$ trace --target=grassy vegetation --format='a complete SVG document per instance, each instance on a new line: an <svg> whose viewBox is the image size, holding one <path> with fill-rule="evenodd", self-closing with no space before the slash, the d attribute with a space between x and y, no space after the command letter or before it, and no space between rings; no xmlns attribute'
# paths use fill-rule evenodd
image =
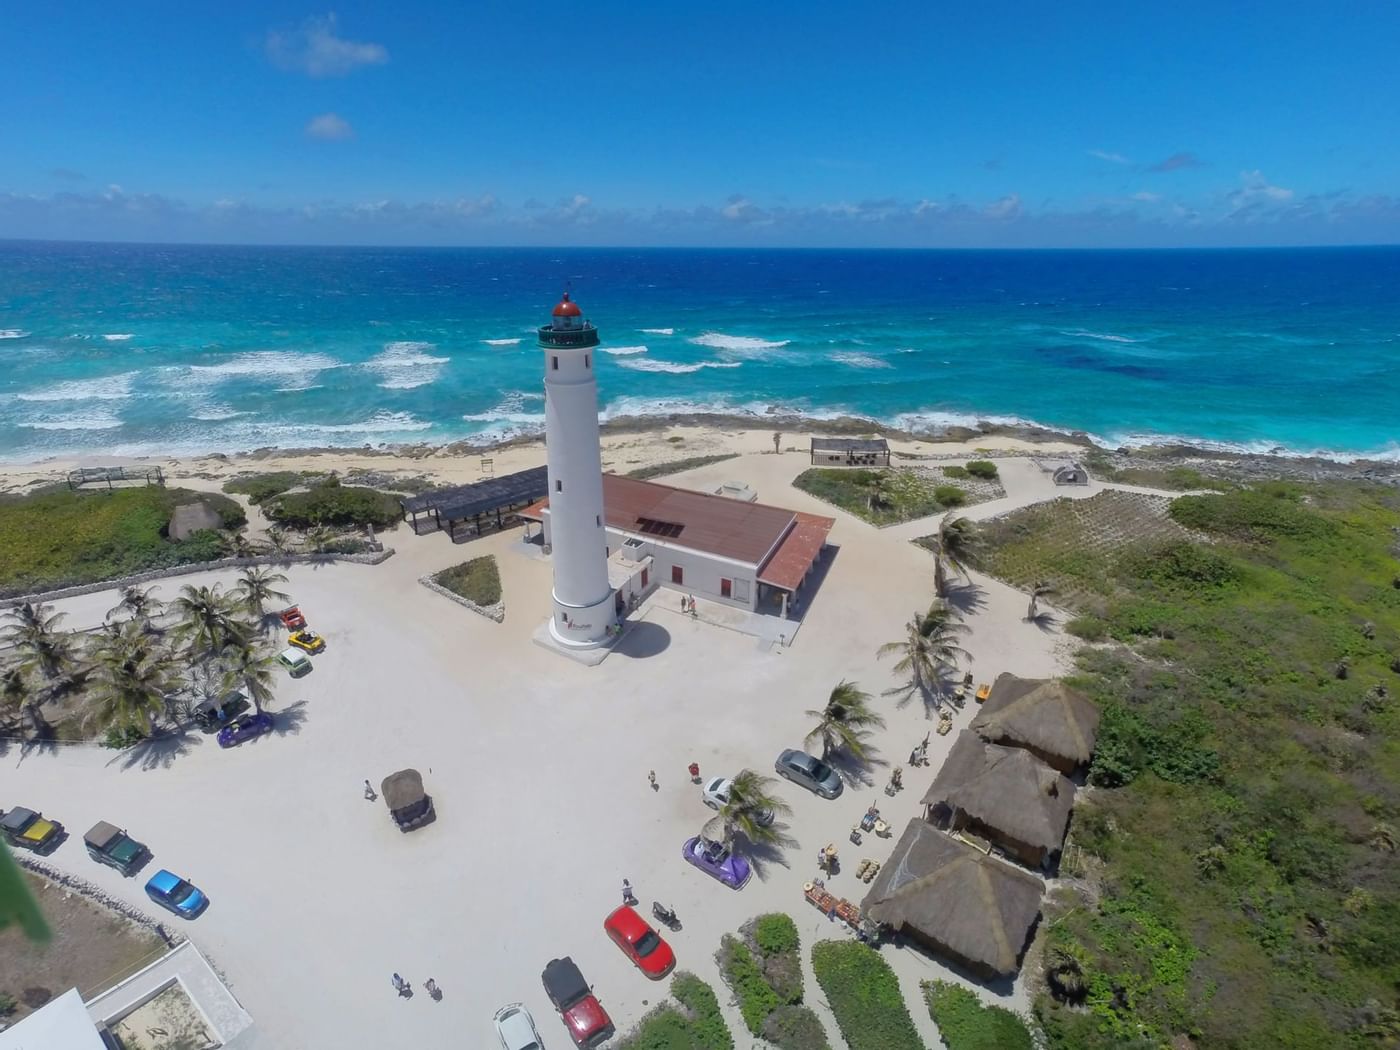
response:
<svg viewBox="0 0 1400 1050"><path fill-rule="evenodd" d="M924 1050L902 997L896 976L877 951L859 942L822 941L813 946L812 955L814 971L850 1050Z"/></svg>
<svg viewBox="0 0 1400 1050"><path fill-rule="evenodd" d="M242 476L227 481L222 487L225 493L248 495L250 503L258 505L293 488L306 484L308 477L313 476L302 473L289 471L281 471Z"/></svg>
<svg viewBox="0 0 1400 1050"><path fill-rule="evenodd" d="M246 522L242 508L226 496L183 489L152 486L111 491L52 491L40 495L0 498L0 596L88 583L175 565L211 560L225 554L225 540L215 532L198 532L182 543L171 541L165 533L175 506L203 500L218 513L224 528L236 529Z"/></svg>
<svg viewBox="0 0 1400 1050"><path fill-rule="evenodd" d="M1077 807L1065 868L1088 881L1098 893L1061 895L1048 909L1043 945L1056 996L1040 995L1036 1010L1052 1050L1161 1046L1186 1035L1201 1049L1352 1048L1393 1045L1400 1037L1400 869L1393 856L1400 845L1400 569L1395 559L1400 493L1383 487L1341 483L1322 486L1273 485L1172 501L1166 520L1182 533L1098 549L1092 558L1073 559L1031 515L999 525L984 563L995 573L1005 566L1062 582L1080 614L1075 631L1120 643L1082 651L1076 681L1104 710L1091 780L1103 789Z"/></svg>
<svg viewBox="0 0 1400 1050"><path fill-rule="evenodd" d="M822 1023L811 1010L803 1005L803 982L800 961L800 937L792 917L782 913L760 915L741 929L739 937L724 935L716 959L725 982L734 993L746 1025L752 1034L783 1050L830 1050Z"/></svg>
<svg viewBox="0 0 1400 1050"><path fill-rule="evenodd" d="M1198 490L1229 491L1236 486L1227 481L1204 474L1192 467L1181 465L1163 465L1147 462L1124 467L1115 465L1115 461L1104 452L1091 452L1084 459L1085 466L1096 476L1104 480L1155 488L1181 491Z"/></svg>
<svg viewBox="0 0 1400 1050"><path fill-rule="evenodd" d="M502 591L497 563L493 555L485 555L451 567L435 574L432 579L444 588L481 606L488 607L501 601Z"/></svg>
<svg viewBox="0 0 1400 1050"><path fill-rule="evenodd" d="M994 462L984 460L975 460L967 463L965 468L968 474L973 477L985 480L993 480L998 478L998 469Z"/></svg>
<svg viewBox="0 0 1400 1050"><path fill-rule="evenodd" d="M372 488L343 485L332 475L304 492L293 492L267 498L263 505L264 513L273 521L285 527L308 529L324 526L373 526L381 529L395 526L401 518L402 511L397 497Z"/></svg>
<svg viewBox="0 0 1400 1050"><path fill-rule="evenodd" d="M734 1050L734 1041L720 1012L718 1002L713 991L704 981L687 972L676 972L672 980L671 991L680 1006L664 1003L648 1013L636 1027L617 1044L617 1050Z"/></svg>
<svg viewBox="0 0 1400 1050"><path fill-rule="evenodd" d="M1034 1044L1030 1033L1022 1019L1011 1011L999 1006L985 1006L975 994L961 986L939 980L931 980L921 984L930 1015L938 1027L943 1044L951 1050L1033 1050Z"/></svg>
<svg viewBox="0 0 1400 1050"><path fill-rule="evenodd" d="M793 486L876 525L888 525L931 515L952 506L959 506L966 502L966 493L955 486L937 484L912 469L810 468L794 479Z"/></svg>
<svg viewBox="0 0 1400 1050"><path fill-rule="evenodd" d="M624 476L631 478L645 480L665 476L732 459L738 457L737 452L711 455L695 456L643 467L626 472Z"/></svg>

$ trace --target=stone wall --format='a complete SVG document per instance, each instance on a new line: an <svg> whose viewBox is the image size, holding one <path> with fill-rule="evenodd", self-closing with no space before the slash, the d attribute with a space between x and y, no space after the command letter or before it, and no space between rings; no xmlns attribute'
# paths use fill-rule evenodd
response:
<svg viewBox="0 0 1400 1050"><path fill-rule="evenodd" d="M493 605L484 607L464 597L453 592L437 583L431 576L424 576L419 578L419 582L428 589L499 623L503 623L505 611L503 599Z"/></svg>
<svg viewBox="0 0 1400 1050"><path fill-rule="evenodd" d="M58 870L38 859L15 851L15 859L24 867L35 872L49 881L63 886L79 894L85 898L160 936L171 946L186 939L174 928L169 929L143 912L121 900L106 893L83 878Z"/></svg>

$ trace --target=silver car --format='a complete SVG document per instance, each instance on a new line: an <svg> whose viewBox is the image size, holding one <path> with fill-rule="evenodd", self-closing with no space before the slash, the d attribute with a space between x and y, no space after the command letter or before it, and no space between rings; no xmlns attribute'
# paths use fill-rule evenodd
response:
<svg viewBox="0 0 1400 1050"><path fill-rule="evenodd" d="M775 764L776 772L787 779L827 799L835 799L841 795L844 787L842 780L833 768L803 751L788 748L780 754Z"/></svg>
<svg viewBox="0 0 1400 1050"><path fill-rule="evenodd" d="M495 1028L503 1050L544 1050L543 1044L528 1009L522 1003L515 1003L503 1007L497 1011L494 1017Z"/></svg>

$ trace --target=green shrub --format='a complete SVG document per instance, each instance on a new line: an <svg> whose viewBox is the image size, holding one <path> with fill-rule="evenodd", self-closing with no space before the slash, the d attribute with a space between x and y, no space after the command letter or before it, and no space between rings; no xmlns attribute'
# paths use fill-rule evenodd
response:
<svg viewBox="0 0 1400 1050"><path fill-rule="evenodd" d="M1088 642L1100 642L1108 636L1108 626L1102 618L1092 615L1082 615L1072 619L1065 624L1065 630L1072 635Z"/></svg>
<svg viewBox="0 0 1400 1050"><path fill-rule="evenodd" d="M720 1011L716 995L708 984L693 974L684 971L675 973L671 988L672 994L688 1010L694 1050L734 1050L734 1040Z"/></svg>
<svg viewBox="0 0 1400 1050"><path fill-rule="evenodd" d="M485 555L438 572L432 578L439 585L483 607L491 606L501 600L502 592L497 563L493 555Z"/></svg>
<svg viewBox="0 0 1400 1050"><path fill-rule="evenodd" d="M814 971L850 1050L924 1050L903 999L896 976L876 950L857 942L822 941L812 947L812 960Z"/></svg>
<svg viewBox="0 0 1400 1050"><path fill-rule="evenodd" d="M290 493L270 498L263 507L265 514L273 521L285 527L309 529L321 526L348 526L386 528L397 524L401 517L401 505L394 496L374 489L342 485L333 477L307 491Z"/></svg>
<svg viewBox="0 0 1400 1050"><path fill-rule="evenodd" d="M1136 578L1154 581L1169 587L1185 587L1195 589L1219 588L1238 581L1240 573L1236 563L1213 548L1183 540L1175 540L1137 550L1124 557L1122 568Z"/></svg>
<svg viewBox="0 0 1400 1050"><path fill-rule="evenodd" d="M250 475L231 479L222 486L224 492L247 495L251 503L258 505L270 498L281 494L306 482L307 476L298 472L283 471Z"/></svg>
<svg viewBox="0 0 1400 1050"><path fill-rule="evenodd" d="M971 475L969 471L966 467L958 465L943 466L942 470L945 477L959 480L968 479Z"/></svg>
<svg viewBox="0 0 1400 1050"><path fill-rule="evenodd" d="M831 1050L823 1023L809 1007L798 1005L786 1005L780 1007L768 1016L763 1026L762 1036L766 1041L783 1050Z"/></svg>
<svg viewBox="0 0 1400 1050"><path fill-rule="evenodd" d="M797 952L800 948L800 937L794 920L785 913L768 913L757 917L754 923L754 940L760 951L766 955Z"/></svg>
<svg viewBox="0 0 1400 1050"><path fill-rule="evenodd" d="M955 508L964 505L967 499L966 491L956 486L948 485L940 485L935 487L933 495L935 500L942 506L948 508Z"/></svg>
<svg viewBox="0 0 1400 1050"><path fill-rule="evenodd" d="M669 475L736 458L738 453L725 453L710 455L696 456L638 468L628 472L623 476L644 480Z"/></svg>
<svg viewBox="0 0 1400 1050"><path fill-rule="evenodd" d="M16 998L8 993L0 992L0 1016L8 1016L16 1011L18 1007L18 1002Z"/></svg>
<svg viewBox="0 0 1400 1050"><path fill-rule="evenodd" d="M752 1035L762 1035L764 1020L783 1003L775 991L771 988L749 950L739 939L727 934L722 939L717 959L722 976L738 1000L741 1014Z"/></svg>
<svg viewBox="0 0 1400 1050"><path fill-rule="evenodd" d="M1337 531L1334 523L1319 513L1302 505L1295 488L1270 484L1254 490L1244 490L1215 495L1183 496L1172 501L1169 510L1170 516L1182 526L1246 541L1262 542L1284 537L1303 539L1324 539Z"/></svg>
<svg viewBox="0 0 1400 1050"><path fill-rule="evenodd" d="M974 993L960 986L939 980L932 980L921 983L930 1015L938 1027L942 1042L951 1050L1033 1050L1034 1043L1024 1021L1014 1013L1000 1006L985 1006Z"/></svg>
<svg viewBox="0 0 1400 1050"><path fill-rule="evenodd" d="M130 725L123 726L109 725L101 743L101 747L119 750L132 746L146 739L146 734L137 727Z"/></svg>
<svg viewBox="0 0 1400 1050"><path fill-rule="evenodd" d="M998 468L994 462L983 460L967 462L966 469L971 476L986 480L996 479L998 475Z"/></svg>

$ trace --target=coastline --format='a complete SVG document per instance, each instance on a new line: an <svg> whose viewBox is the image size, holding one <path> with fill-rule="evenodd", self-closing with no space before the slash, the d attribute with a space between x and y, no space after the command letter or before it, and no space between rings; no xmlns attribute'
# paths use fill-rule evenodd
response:
<svg viewBox="0 0 1400 1050"><path fill-rule="evenodd" d="M796 414L773 413L766 416L706 413L680 413L673 415L623 416L600 423L605 471L621 473L702 456L771 453L773 432L782 432L784 454L801 454L810 436L873 435L886 437L898 461L1001 455L1043 455L1049 458L1086 458L1110 470L1190 468L1224 479L1364 480L1400 485L1400 463L1391 460L1321 456L1276 449L1265 452L1248 452L1177 441L1111 448L1083 432L1064 432L1038 426L984 422L975 427L948 426L932 431L908 431L856 416L817 419ZM160 466L167 475L182 480L223 481L242 474L281 470L337 473L436 484L462 484L543 464L543 434L523 434L480 445L465 439L445 444L387 444L380 446L283 448L268 446L241 452L128 457L104 455L55 456L32 461L0 463L0 491L12 493L61 480L68 470L101 465Z"/></svg>

